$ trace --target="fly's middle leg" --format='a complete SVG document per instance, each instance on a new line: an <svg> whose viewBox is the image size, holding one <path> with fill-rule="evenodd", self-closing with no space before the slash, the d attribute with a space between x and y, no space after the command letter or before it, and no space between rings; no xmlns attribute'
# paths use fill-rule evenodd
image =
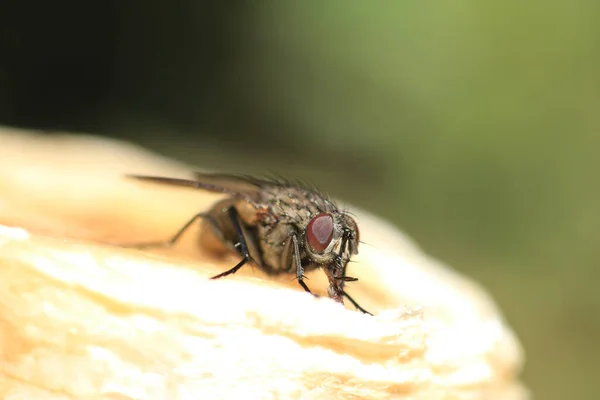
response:
<svg viewBox="0 0 600 400"><path fill-rule="evenodd" d="M251 257L249 253L248 248L247 239L245 238L243 229L242 229L238 213L234 206L230 206L227 210L228 215L231 220L234 229L238 237L238 243L234 246L238 248L242 255L243 259L232 268L209 279L216 279L232 274L236 273L240 268L251 260Z"/></svg>
<svg viewBox="0 0 600 400"><path fill-rule="evenodd" d="M296 267L296 277L298 282L307 293L313 294L313 296L318 297L312 293L304 281L305 276L304 275L304 269L302 266L297 235L295 232L291 233L291 237L293 249L293 261Z"/></svg>

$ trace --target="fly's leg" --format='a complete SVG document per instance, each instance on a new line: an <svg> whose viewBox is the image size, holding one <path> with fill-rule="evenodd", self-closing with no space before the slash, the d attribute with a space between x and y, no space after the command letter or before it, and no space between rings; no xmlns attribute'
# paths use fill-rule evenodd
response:
<svg viewBox="0 0 600 400"><path fill-rule="evenodd" d="M359 305L345 290L342 290L342 294L350 301L355 308L365 314L372 315L372 314ZM347 262L343 267L341 279L345 282L351 282L358 281L358 278L357 278L346 276Z"/></svg>
<svg viewBox="0 0 600 400"><path fill-rule="evenodd" d="M232 222L235 231L238 237L238 243L234 245L237 249L239 247L240 252L242 253L243 259L237 264L232 268L224 272L210 278L211 279L217 279L228 275L233 274L239 270L242 266L251 260L251 258L248 249L247 242L242 229L237 211L234 206L230 206L227 210L228 215Z"/></svg>
<svg viewBox="0 0 600 400"><path fill-rule="evenodd" d="M346 291L342 291L343 295L352 303L355 308L364 313L369 315L373 315L372 314L360 306Z"/></svg>
<svg viewBox="0 0 600 400"><path fill-rule="evenodd" d="M135 248L140 249L156 247L170 247L174 245L181 237L185 232L196 221L202 218L206 219L215 229L215 231L219 232L215 222L209 214L203 213L199 213L194 216L187 222L170 238L166 240L162 240L150 242L141 243L125 244L118 244L119 246L124 247Z"/></svg>
<svg viewBox="0 0 600 400"><path fill-rule="evenodd" d="M371 315L373 315L372 314L359 305L346 291L342 289L342 293L352 304L356 309L366 314ZM350 277L345 275L346 267L344 267L343 272L343 274L339 279L343 281L344 282L353 282L358 281L358 278Z"/></svg>
<svg viewBox="0 0 600 400"><path fill-rule="evenodd" d="M319 297L312 293L304 281L305 276L304 275L304 268L302 267L298 240L296 232L292 232L290 235L291 237L293 248L293 260L296 267L296 277L299 283L305 291L311 294L316 297Z"/></svg>

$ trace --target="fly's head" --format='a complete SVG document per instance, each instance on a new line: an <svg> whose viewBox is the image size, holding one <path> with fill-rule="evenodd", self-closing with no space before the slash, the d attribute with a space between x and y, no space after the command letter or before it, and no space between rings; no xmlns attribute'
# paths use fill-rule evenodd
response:
<svg viewBox="0 0 600 400"><path fill-rule="evenodd" d="M336 211L327 213L325 212L314 215L307 224L304 236L306 253L314 263L331 268L333 267L341 273L351 256L358 253L359 232L358 227L354 219L346 213Z"/></svg>

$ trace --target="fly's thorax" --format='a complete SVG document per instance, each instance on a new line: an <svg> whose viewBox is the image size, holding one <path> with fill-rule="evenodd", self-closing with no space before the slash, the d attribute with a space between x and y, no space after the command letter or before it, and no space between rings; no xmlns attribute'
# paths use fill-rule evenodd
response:
<svg viewBox="0 0 600 400"><path fill-rule="evenodd" d="M256 229L258 244L262 253L262 258L268 272L275 274L290 272L293 268L293 244L291 234L294 229L293 225L286 223L275 223L277 224L267 225L259 224Z"/></svg>
<svg viewBox="0 0 600 400"><path fill-rule="evenodd" d="M234 201L234 205L238 213L239 217L244 224L248 226L256 226L258 222L262 220L269 211L268 206L259 204L251 200L244 198L236 198Z"/></svg>
<svg viewBox="0 0 600 400"><path fill-rule="evenodd" d="M283 223L293 223L300 229L308 223L314 214L324 210L328 211L330 206L333 207L326 199L314 193L301 188L290 186L273 186L261 193L258 202L268 207L268 211L265 216L269 221L265 223L285 222Z"/></svg>

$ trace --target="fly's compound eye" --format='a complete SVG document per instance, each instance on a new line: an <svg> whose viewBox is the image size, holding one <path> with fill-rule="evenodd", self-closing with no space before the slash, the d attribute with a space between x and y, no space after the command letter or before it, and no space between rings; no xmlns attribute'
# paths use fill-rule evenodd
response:
<svg viewBox="0 0 600 400"><path fill-rule="evenodd" d="M334 231L333 217L327 213L321 213L311 219L307 227L306 233L307 241L308 243L315 252L321 253L328 247L332 240Z"/></svg>

